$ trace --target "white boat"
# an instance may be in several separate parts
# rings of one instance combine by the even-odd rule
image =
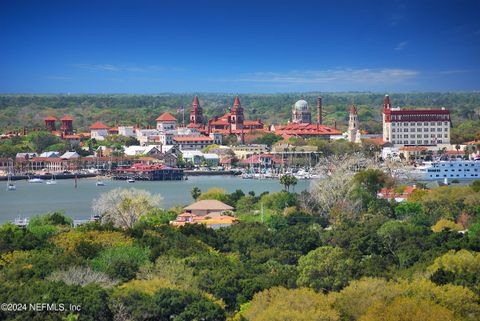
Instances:
[[[129,183],[135,183],[135,179],[131,178],[130,178],[126,181]]]
[[[11,179],[11,175],[12,176],[11,172],[9,172],[8,176],[7,189],[5,190],[10,191],[15,191],[16,189],[15,183],[14,185]]]
[[[480,179],[480,160],[454,160],[450,161],[440,161],[426,162],[420,166],[418,166],[412,171],[416,178],[423,180],[448,180],[452,179],[461,180],[476,180]]]
[[[13,222],[13,224],[23,228],[27,227],[29,223],[29,218],[23,218],[17,217]]]
[[[30,183],[43,183],[44,181],[43,179],[36,177],[38,178],[32,178],[27,181]]]
[[[46,180],[46,184],[51,185],[55,185],[57,184],[57,180],[56,182],[54,175],[52,175],[51,179],[47,181]]]
[[[105,186],[106,185],[104,181],[103,180],[99,180],[96,182],[96,186]]]

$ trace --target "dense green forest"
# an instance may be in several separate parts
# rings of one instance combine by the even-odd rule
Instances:
[[[178,106],[184,106],[188,122],[188,110],[195,94],[125,95],[100,95],[0,95],[0,129],[6,130],[42,126],[42,117],[49,115],[60,117],[67,115],[75,117],[75,127],[85,131],[93,121],[101,120],[112,126],[119,124],[131,125],[138,124],[143,126],[154,125],[155,119],[161,112],[169,111],[182,121],[182,115],[177,113]],[[310,93],[268,94],[245,94],[239,95],[248,119],[262,118],[266,124],[286,123],[291,116],[291,108],[297,99],[304,99],[308,101],[313,110],[315,110],[316,98],[322,95],[324,123],[331,124],[335,118],[340,128],[344,128],[348,119],[349,106],[353,103],[357,105],[362,128],[370,132],[381,132],[381,114],[384,94],[355,92],[339,93]],[[408,107],[446,107],[452,112],[453,124],[452,138],[455,143],[473,139],[480,129],[480,93],[389,93],[393,106]],[[233,104],[234,94],[219,94],[206,93],[198,95],[207,117],[220,116]]]
[[[390,185],[388,177],[379,170],[367,170],[350,177],[348,195],[329,209],[317,201],[323,188],[298,194],[285,191],[258,195],[238,190],[230,194],[218,188],[207,191],[191,190],[195,199],[217,199],[234,206],[241,223],[215,230],[197,224],[176,228],[168,224],[182,209],[165,210],[147,206],[152,195],[135,189],[135,197],[111,204],[96,202],[104,205],[105,215],[101,222],[90,223],[75,229],[70,227],[71,220],[60,213],[51,213],[33,218],[25,230],[8,223],[0,226],[0,301],[7,303],[52,303],[81,306],[81,311],[36,312],[20,305],[21,312],[1,308],[0,319],[5,320],[230,320],[234,321],[309,320],[427,321],[478,320],[480,315],[480,181],[468,186],[448,186],[429,190],[417,189],[405,203],[397,203],[375,198],[380,187]],[[139,212],[135,220],[119,219],[120,210]],[[265,210],[264,224],[259,213],[261,208]],[[128,195],[128,190],[122,190],[121,195]]]

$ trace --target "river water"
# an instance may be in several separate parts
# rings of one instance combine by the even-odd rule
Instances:
[[[57,210],[62,210],[69,216],[76,219],[88,219],[92,213],[91,209],[92,201],[102,193],[118,187],[129,188],[133,187],[147,190],[154,194],[160,194],[163,198],[161,207],[168,208],[178,205],[187,205],[193,202],[190,192],[195,185],[204,192],[213,187],[219,187],[231,192],[240,189],[246,194],[250,191],[254,191],[257,195],[265,191],[274,192],[279,191],[283,188],[277,180],[260,180],[244,179],[234,176],[191,176],[185,181],[157,181],[153,182],[139,181],[130,184],[125,181],[105,181],[106,186],[96,186],[96,179],[79,179],[77,188],[74,187],[74,180],[57,180],[57,184],[53,185],[29,183],[25,181],[15,181],[17,191],[6,191],[6,182],[1,182],[0,197],[0,224],[18,217],[32,217],[39,214]],[[310,185],[310,180],[299,180],[295,188],[297,192],[308,189]]]

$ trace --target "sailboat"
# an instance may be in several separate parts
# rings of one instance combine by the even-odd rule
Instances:
[[[12,183],[11,177],[12,175],[10,164],[11,164],[9,161],[9,169],[8,176],[7,189],[5,190],[10,191],[15,191],[16,189],[16,185]]]
[[[52,174],[51,179],[47,181],[46,180],[46,184],[51,185],[56,185],[57,183],[56,178],[55,180],[55,176],[56,175]]]
[[[16,189],[16,188],[15,184],[12,183],[11,178],[11,174],[8,174],[8,178],[7,189],[5,190],[10,191],[15,191]]]

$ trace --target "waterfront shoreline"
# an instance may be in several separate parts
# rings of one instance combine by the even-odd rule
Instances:
[[[9,178],[13,181],[27,180],[33,177],[48,180],[46,179],[50,179],[53,177],[56,179],[63,179],[88,178],[92,178],[98,176],[97,174],[38,174],[40,175],[34,174],[36,175],[13,175]],[[6,181],[8,180],[8,176],[0,176],[0,181]]]

